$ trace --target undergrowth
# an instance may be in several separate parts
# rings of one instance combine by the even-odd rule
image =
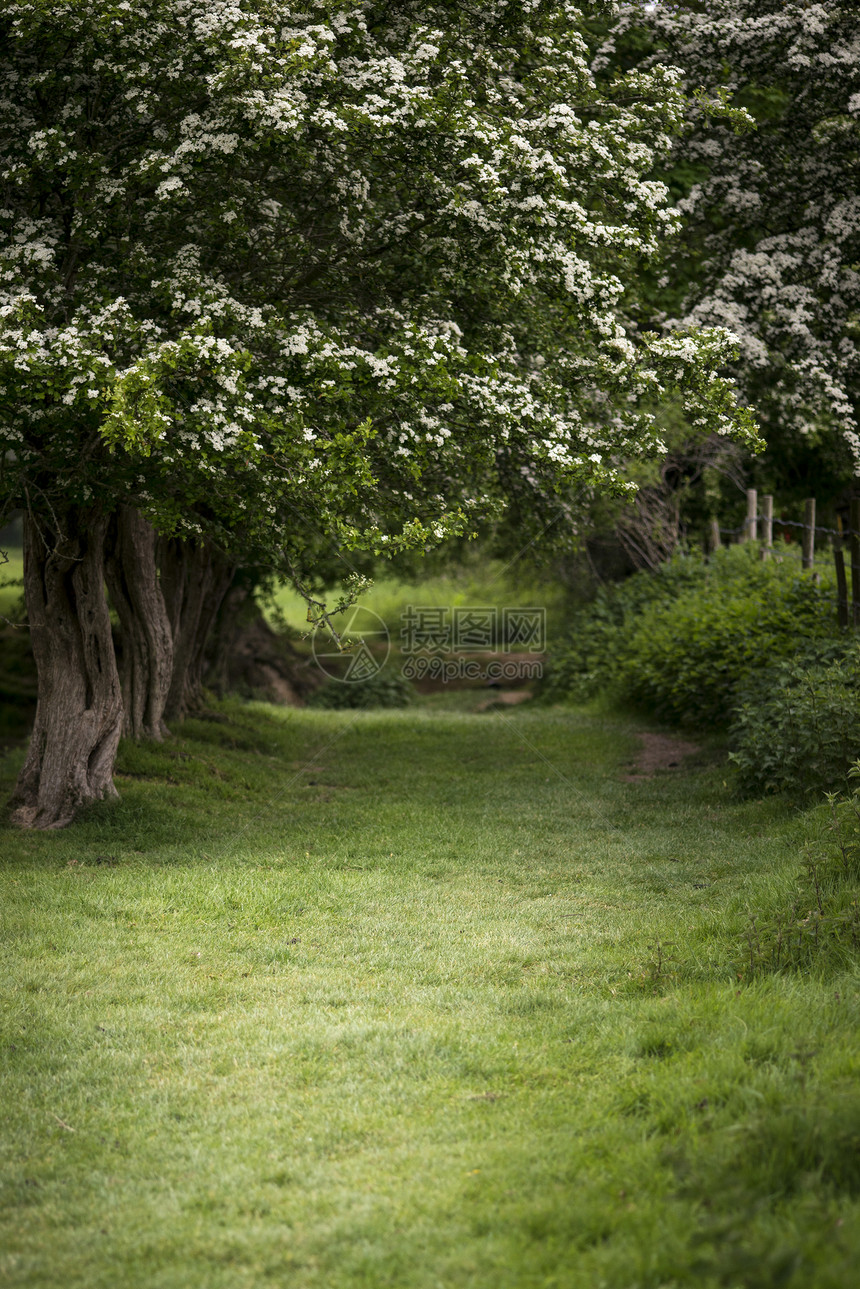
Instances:
[[[601,588],[595,599],[570,625],[567,643],[554,651],[543,694],[552,701],[566,697],[582,701],[604,688],[621,704],[633,705],[669,723],[718,727],[728,724],[739,688],[752,676],[795,652],[798,640],[833,639],[837,634],[830,587],[801,574],[794,562],[760,559],[758,548],[751,544],[723,548],[707,559],[697,551],[684,552],[654,572],[639,572],[624,582]]]
[[[416,691],[410,682],[395,671],[382,669],[366,679],[353,681],[331,680],[314,692],[307,701],[309,706],[336,710],[382,708],[400,708],[408,706],[415,701]]]
[[[748,795],[783,793],[808,802],[827,790],[847,787],[849,768],[860,751],[860,643],[850,636],[836,641],[798,642],[795,657],[778,662],[751,677],[740,689],[731,722],[730,735],[733,749],[730,753],[739,789]]]
[[[720,549],[707,560],[698,551],[683,553],[654,573],[638,573],[623,583],[602,588],[594,602],[573,620],[566,644],[553,652],[542,694],[544,701],[581,700],[601,695],[619,710],[634,708],[664,723],[701,731],[729,731],[734,786],[744,795],[782,794],[807,802],[823,791],[845,785],[848,768],[860,749],[860,649],[853,634],[838,628],[831,574],[813,577],[786,555],[763,561],[755,543]]]

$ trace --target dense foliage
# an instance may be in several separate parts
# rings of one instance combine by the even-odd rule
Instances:
[[[543,689],[544,700],[588,700],[604,694],[617,704],[634,706],[668,723],[702,731],[728,732],[736,788],[745,795],[785,794],[803,802],[822,791],[845,786],[848,770],[860,747],[860,649],[852,633],[838,629],[833,588],[828,579],[819,584],[790,558],[761,563],[756,545],[742,545],[720,550],[707,560],[696,553],[684,553],[651,573],[638,573],[623,583],[602,587],[594,601],[574,618],[566,643],[554,653]]]
[[[687,88],[727,94],[756,118],[757,129],[740,133],[695,107],[687,135],[677,143],[670,174],[683,195],[684,237],[667,258],[655,305],[671,328],[704,322],[728,325],[741,339],[741,357],[734,370],[748,398],[755,404],[773,450],[769,467],[776,478],[801,487],[811,473],[830,485],[860,469],[860,352],[857,347],[860,304],[860,154],[856,145],[860,102],[860,32],[855,5],[844,0],[726,0],[718,5],[626,3],[598,64],[680,68]]]
[[[794,652],[799,638],[830,634],[834,629],[835,611],[827,596],[807,577],[800,577],[792,569],[786,577],[780,570],[760,572],[762,566],[753,564],[738,577],[724,580],[717,577],[677,598],[673,605],[647,608],[631,624],[622,649],[615,682],[619,696],[667,721],[701,727],[720,727],[728,721],[737,701],[738,690],[747,677]]]
[[[760,562],[757,547],[741,545],[719,551],[707,561],[697,551],[683,554],[653,573],[639,573],[619,585],[603,587],[593,603],[573,620],[567,644],[556,653],[544,692],[552,699],[568,695],[581,699],[609,689],[617,700],[634,704],[672,724],[725,727],[737,703],[739,691],[751,676],[766,671],[775,660],[791,658],[799,639],[834,639],[837,630],[831,587],[818,585],[789,560]]]
[[[627,334],[616,317],[624,272],[677,224],[664,187],[648,177],[684,116],[676,75],[662,66],[598,90],[587,64],[580,10],[570,5],[492,3],[471,11],[449,4],[233,3],[226,0],[127,0],[119,5],[27,2],[4,6],[0,62],[5,128],[2,137],[2,438],[8,503],[33,508],[128,499],[170,532],[205,533],[273,562],[298,560],[320,531],[342,543],[386,549],[459,531],[495,490],[542,497],[563,482],[618,489],[616,458],[659,449],[660,433],[636,403],[668,385],[684,384],[702,421],[727,433],[741,424],[728,386],[715,373],[731,346],[725,333],[643,339]]]
[[[736,766],[738,787],[747,794],[786,793],[800,799],[846,786],[846,776],[860,749],[860,646],[845,638],[837,642],[809,644],[795,655],[754,676],[743,688],[731,724],[732,751],[729,756]]]

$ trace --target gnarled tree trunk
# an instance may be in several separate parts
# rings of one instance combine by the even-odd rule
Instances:
[[[206,683],[215,693],[222,694],[234,689],[246,697],[254,696],[270,702],[297,705],[318,687],[323,674],[298,653],[287,636],[273,631],[255,600],[255,592],[261,581],[260,571],[252,566],[238,569],[223,601],[206,648]]]
[[[235,650],[238,638],[249,614],[255,610],[253,595],[256,578],[253,570],[245,570],[245,577],[241,573],[234,577],[223,599],[212,629],[207,655],[208,659],[206,678],[208,686],[219,696],[224,695],[230,688],[230,662]]]
[[[119,670],[124,706],[123,733],[133,738],[160,741],[169,733],[163,717],[173,673],[173,637],[156,565],[156,533],[137,510],[122,506],[111,522],[111,549],[105,562],[110,599],[120,621],[121,643]]]
[[[186,541],[167,540],[159,543],[159,564],[161,572],[161,584],[172,632],[174,648],[173,671],[165,709],[166,719],[181,719],[201,705],[206,643],[222,602],[234,575],[235,567],[207,541]]]
[[[122,725],[122,696],[104,590],[105,569],[104,546],[109,517],[97,512],[77,510],[64,515],[62,532],[40,528],[29,515],[24,518],[24,583],[32,645],[38,671],[38,700],[35,724],[27,755],[14,792],[12,821],[19,826],[44,829],[61,827],[71,822],[80,807],[117,794],[112,776]]]

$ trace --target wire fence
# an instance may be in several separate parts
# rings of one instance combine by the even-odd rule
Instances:
[[[762,559],[799,559],[802,571],[810,572],[817,583],[821,581],[821,568],[832,563],[836,581],[837,597],[823,596],[823,600],[836,606],[840,627],[860,627],[860,497],[851,500],[846,524],[839,515],[836,528],[816,524],[816,500],[808,497],[804,504],[805,518],[801,521],[774,514],[773,495],[763,495],[760,509],[757,490],[750,488],[747,492],[747,514],[743,524],[733,528],[721,527],[716,517],[711,521],[709,544],[712,550],[720,547],[724,536],[739,542],[758,541]],[[798,530],[800,541],[797,546],[785,539],[778,549],[774,547],[774,529],[782,529],[783,539],[791,538],[789,530]],[[816,537],[819,533],[829,539],[829,557],[825,560],[816,555]]]
[[[802,521],[794,521],[778,516],[771,516],[770,520],[774,527],[785,527],[803,529],[808,526]],[[814,532],[837,536],[846,539],[854,532],[850,528],[834,529],[814,524]],[[720,535],[739,535],[748,531],[749,517],[742,525],[732,528],[719,527]],[[752,517],[757,525],[765,523],[767,517],[761,513]]]

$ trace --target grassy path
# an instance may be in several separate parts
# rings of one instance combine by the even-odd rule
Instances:
[[[241,1287],[466,1289],[851,1286],[860,1250],[860,1093],[857,1086],[860,978],[736,977],[748,909],[768,908],[791,889],[803,824],[775,804],[731,802],[718,764],[701,763],[639,784],[622,783],[618,768],[634,747],[629,728],[572,711],[337,713],[232,707],[227,721],[192,722],[166,747],[123,750],[121,800],[57,836],[1,833],[3,953],[1,1285],[103,1289],[237,1289]]]

